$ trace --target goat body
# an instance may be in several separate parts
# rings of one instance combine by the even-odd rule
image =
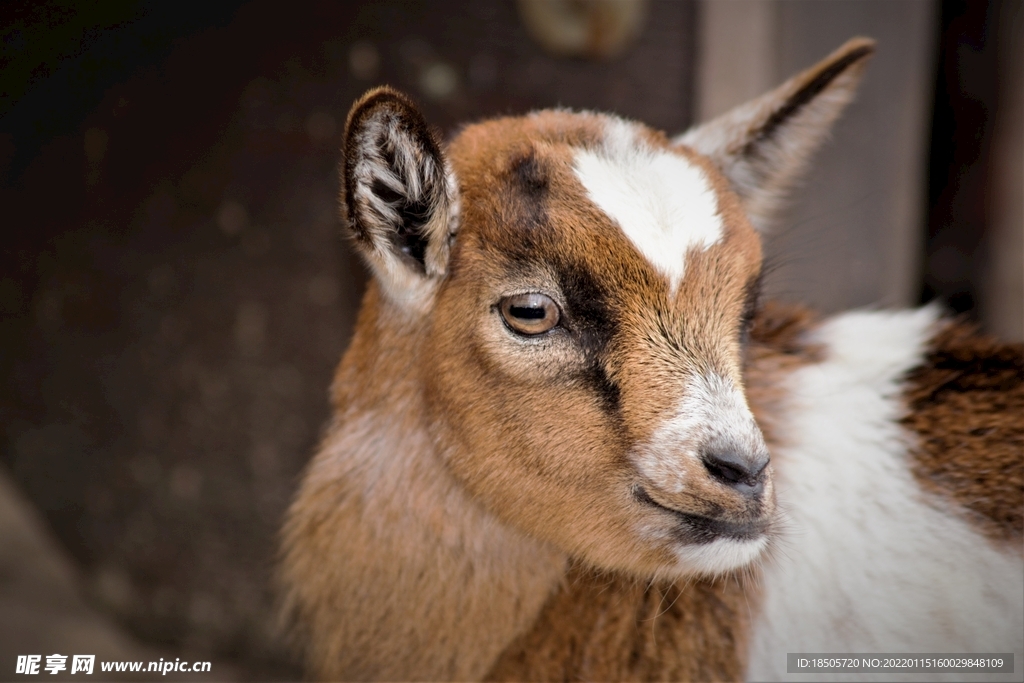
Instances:
[[[761,267],[760,231],[769,228],[781,196],[852,96],[874,44],[857,39],[765,96],[673,139],[615,116],[554,110],[474,124],[443,147],[408,98],[382,87],[355,103],[346,126],[341,174],[343,218],[373,272],[353,339],[332,385],[334,417],[304,478],[284,528],[282,574],[286,606],[314,675],[325,679],[664,680],[786,680],[787,652],[1013,652],[1018,672],[1024,652],[1024,555],[1021,550],[1024,497],[1024,349],[983,339],[927,308],[910,312],[853,312],[822,321],[799,309],[757,304]]]

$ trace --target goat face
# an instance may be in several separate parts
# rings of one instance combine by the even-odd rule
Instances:
[[[768,546],[775,509],[769,453],[745,400],[741,370],[745,329],[755,304],[761,266],[760,241],[748,215],[763,222],[774,191],[794,172],[851,94],[870,44],[855,41],[761,100],[673,141],[636,123],[596,114],[550,111],[469,126],[443,151],[409,100],[388,89],[373,91],[356,104],[348,120],[342,171],[345,215],[375,274],[391,319],[422,330],[418,367],[435,443],[451,472],[481,503],[507,522],[597,566],[647,577],[722,573],[748,564]]]
[[[545,112],[522,119],[498,120],[467,128],[450,146],[454,175],[461,179],[459,226],[447,274],[437,291],[428,361],[430,398],[452,468],[475,494],[507,520],[601,566],[641,572],[720,571],[751,560],[762,549],[774,506],[767,448],[744,400],[740,368],[742,339],[760,270],[760,243],[726,184],[708,163],[637,125],[597,115]]]

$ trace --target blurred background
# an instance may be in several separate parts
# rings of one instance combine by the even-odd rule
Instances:
[[[336,217],[337,143],[349,105],[367,88],[384,82],[408,91],[446,136],[464,121],[556,105],[612,111],[673,133],[763,92],[858,34],[880,41],[862,90],[795,196],[785,224],[767,239],[771,294],[832,312],[855,306],[908,306],[937,298],[1005,340],[1024,340],[1022,123],[1024,119],[1024,14],[1020,0],[485,0],[166,3],[114,0],[105,3],[7,2],[0,6],[0,669],[0,680],[13,679],[16,654],[93,653],[102,659],[188,658],[214,661],[214,679],[295,679],[300,670],[275,630],[273,574],[277,527],[328,413],[327,384],[349,337],[366,274],[340,237]]]

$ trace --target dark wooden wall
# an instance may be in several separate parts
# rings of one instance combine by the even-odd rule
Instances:
[[[1024,5],[1018,0],[991,0],[975,2],[944,0],[941,4],[941,20],[929,159],[930,170],[927,226],[923,241],[925,255],[921,302],[938,298],[951,310],[981,321],[993,332],[1017,340],[1024,338],[1021,307],[1021,275],[1022,243],[1020,169],[1024,157],[1020,134],[1020,44],[1024,39]],[[1008,178],[1016,178],[1016,188],[1005,197],[1000,196]],[[1007,250],[1016,255],[1006,266]],[[1007,214],[1012,214],[1011,225],[1003,225]]]
[[[691,2],[653,3],[639,43],[614,61],[595,62],[549,56],[526,35],[513,1],[445,0],[436,2],[240,3],[188,18],[189,10],[126,2],[105,10],[23,3],[4,6],[4,102],[0,115],[0,203],[3,207],[0,344],[0,460],[43,514],[81,569],[88,598],[142,638],[198,660],[217,656],[244,662],[260,675],[296,676],[271,629],[271,573],[280,518],[327,415],[327,385],[348,338],[364,274],[339,237],[335,213],[337,140],[348,106],[367,87],[387,82],[416,96],[431,121],[447,132],[460,121],[554,105],[617,111],[678,133],[690,122],[695,10]]]

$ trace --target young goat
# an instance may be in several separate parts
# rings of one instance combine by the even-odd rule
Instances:
[[[407,98],[387,88],[372,90],[353,106],[344,134],[342,213],[373,273],[351,344],[333,386],[334,417],[285,523],[282,572],[287,604],[314,675],[327,679],[704,680],[785,679],[787,652],[1013,652],[1018,673],[1024,651],[1024,557],[1022,553],[1024,374],[1021,346],[998,345],[938,317],[933,307],[911,312],[854,312],[818,322],[804,311],[756,304],[761,270],[760,230],[769,224],[776,202],[852,96],[874,44],[859,38],[767,95],[674,139],[616,116],[555,110],[473,124],[443,147]]]

